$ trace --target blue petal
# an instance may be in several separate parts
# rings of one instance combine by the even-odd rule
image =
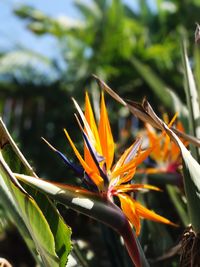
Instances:
[[[58,154],[67,165],[69,167],[78,175],[81,176],[83,176],[84,172],[83,168],[79,166],[76,165],[69,160],[65,155],[60,152],[61,151],[56,150],[55,152]]]
[[[109,181],[107,176],[103,171],[99,165],[99,163],[96,151],[95,151],[90,142],[87,136],[84,132],[85,131],[82,131],[84,140],[85,140],[86,144],[93,159],[99,171],[100,175],[103,179],[105,184],[107,184],[108,186]]]

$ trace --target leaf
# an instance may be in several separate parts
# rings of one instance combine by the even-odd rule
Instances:
[[[43,261],[47,262],[48,266],[65,266],[66,264],[68,255],[71,248],[70,240],[71,230],[65,223],[55,207],[49,199],[44,195],[32,189],[28,186],[26,186],[27,193],[21,186],[12,174],[13,171],[22,171],[27,174],[34,175],[37,180],[37,176],[33,171],[31,167],[26,160],[18,148],[9,134],[2,121],[0,119],[0,133],[1,155],[2,169],[5,164],[7,171],[7,176],[1,181],[4,185],[2,190],[7,197],[7,202],[12,207],[14,202],[14,208],[11,215],[15,223],[18,222],[17,216],[21,218],[22,225],[17,223],[20,232],[24,232],[25,230],[29,231],[29,240],[31,234],[32,238],[35,236],[35,223],[38,228],[36,232],[38,236],[38,240],[42,239],[42,243],[45,240],[44,244],[39,244],[39,252],[44,254]],[[29,218],[26,218],[27,214],[24,210],[25,208],[24,203],[26,203],[26,208],[30,209],[31,216],[35,218],[35,220],[31,217],[31,223],[29,222]],[[37,219],[43,226],[43,230],[37,223]],[[12,194],[9,194],[10,190],[14,185],[17,187],[11,190]],[[12,167],[12,171],[11,171],[7,163]],[[50,253],[48,250],[48,241],[49,243]],[[51,260],[50,254],[54,257]],[[16,201],[17,196],[19,198],[17,202]],[[18,193],[19,189],[22,194]],[[43,237],[44,233],[45,232],[47,234]],[[36,247],[37,249],[38,244],[36,242]]]
[[[15,200],[10,192],[8,187],[6,185],[0,174],[0,189],[1,201],[1,205],[6,209],[6,213],[7,213],[10,220],[13,224],[16,224],[16,221],[20,227],[18,227],[19,234],[20,233],[28,247],[38,265],[41,266],[41,260],[36,250],[36,248],[33,240],[32,239],[27,227],[24,222],[18,211],[18,209]]]
[[[167,133],[176,143],[179,147],[181,151],[182,156],[185,169],[184,174],[184,183],[188,206],[188,210],[190,217],[191,222],[193,227],[197,234],[200,232],[200,218],[197,211],[198,210],[200,209],[200,166],[198,162],[193,158],[191,154],[186,148],[181,141],[176,135],[175,133],[170,130],[166,125],[165,129]]]
[[[186,205],[181,198],[181,193],[178,187],[173,186],[171,185],[167,185],[166,189],[167,189],[169,195],[174,205],[181,220],[183,225],[186,227],[189,225],[189,221],[188,212],[187,212],[185,207]]]
[[[194,66],[194,72],[196,84],[198,91],[198,96],[200,99],[200,75],[199,77],[200,69],[200,56],[199,45],[198,45],[194,47],[194,60],[195,58]]]
[[[164,83],[153,71],[150,67],[141,62],[135,58],[132,58],[131,62],[138,72],[150,87],[155,94],[159,99],[166,107],[171,108],[172,102],[172,100],[171,95],[170,95],[166,85]]]
[[[148,266],[147,262],[142,249],[128,221],[122,211],[117,206],[107,199],[104,195],[100,195],[81,188],[50,182],[41,179],[37,179],[33,177],[25,175],[19,174],[15,174],[16,178],[32,186],[42,192],[48,195],[55,200],[78,212],[82,213],[111,227],[123,237],[125,245],[133,262],[134,262],[136,266]]]
[[[16,180],[8,166],[4,160],[1,153],[0,162],[0,178],[4,181],[0,183],[3,183],[7,190],[3,190],[10,192],[16,205],[19,215],[22,219],[28,230],[35,244],[36,248],[40,255],[45,266],[59,266],[59,260],[55,252],[55,245],[53,236],[51,232],[48,224],[39,208],[33,199],[23,189]]]
[[[185,88],[187,104],[189,111],[189,121],[190,131],[191,135],[192,135],[197,138],[200,138],[200,114],[199,101],[198,94],[195,83],[191,68],[189,62],[188,55],[187,57],[186,45],[184,41],[182,43],[182,52],[184,69],[185,81]],[[191,150],[194,157],[198,160],[200,159],[199,153],[197,148],[195,147],[191,147]]]

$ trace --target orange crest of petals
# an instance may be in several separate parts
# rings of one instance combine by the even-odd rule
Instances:
[[[101,98],[101,103],[100,118],[99,125],[98,129],[101,146],[103,154],[104,158],[105,156],[106,166],[107,170],[110,170],[111,167],[113,162],[114,154],[114,142],[112,134],[109,120],[106,107],[105,105],[104,94],[102,91]]]

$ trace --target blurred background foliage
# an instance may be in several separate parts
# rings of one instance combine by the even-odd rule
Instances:
[[[74,4],[80,15],[80,19],[73,19],[63,16],[58,18],[48,15],[32,6],[22,4],[13,9],[13,16],[17,16],[19,20],[24,20],[27,28],[32,34],[38,36],[38,43],[41,36],[51,35],[55,39],[57,44],[56,48],[61,56],[57,58],[48,57],[44,54],[33,52],[31,48],[16,48],[0,51],[0,111],[6,124],[26,156],[32,163],[39,176],[60,181],[71,182],[75,178],[62,163],[39,138],[43,136],[63,152],[74,158],[68,148],[62,129],[67,127],[79,147],[80,136],[73,114],[74,109],[71,99],[72,95],[82,106],[84,101],[84,92],[86,88],[93,97],[93,102],[97,104],[99,96],[98,87],[92,77],[93,72],[104,80],[123,97],[140,102],[145,95],[156,110],[161,113],[165,110],[172,115],[172,98],[166,88],[170,88],[185,104],[185,95],[183,87],[183,78],[180,45],[181,36],[186,36],[190,44],[189,55],[195,54],[197,65],[200,61],[198,49],[194,44],[194,36],[195,22],[199,22],[200,4],[198,0],[171,0],[166,1],[162,0],[153,1],[156,9],[151,8],[150,0],[138,0],[138,10],[133,10],[121,0],[91,0],[89,4],[84,1],[74,1]],[[152,229],[151,236],[142,234],[141,239],[144,243],[148,241],[150,245],[146,247],[148,257],[158,257],[178,240],[181,230],[169,230],[167,227],[144,222],[144,229]],[[127,115],[121,107],[107,96],[108,108],[110,112],[111,122],[115,129],[114,134],[116,141],[120,139],[120,132],[126,123]],[[156,197],[151,196],[144,201],[167,216],[179,220],[174,207],[171,203],[166,203],[167,194],[162,196],[166,214],[157,202]],[[175,190],[174,197],[179,200],[183,197],[180,192]],[[166,238],[161,239],[159,232]],[[192,55],[190,62],[194,63]],[[98,230],[94,227],[93,233]],[[199,79],[197,72],[195,78]],[[167,261],[166,266],[170,266]],[[72,212],[71,217],[75,216]]]
[[[184,100],[183,85],[183,77],[181,71],[180,36],[184,33],[188,35],[189,40],[193,43],[195,22],[198,21],[198,14],[200,6],[197,1],[157,1],[157,10],[150,9],[149,1],[139,1],[139,10],[134,11],[120,0],[111,1],[101,0],[93,0],[89,4],[83,1],[73,1],[80,14],[80,19],[74,20],[67,17],[57,18],[51,17],[29,5],[19,5],[13,11],[15,16],[26,21],[27,30],[38,36],[47,35],[53,36],[57,42],[57,48],[62,56],[62,61],[57,58],[50,58],[27,49],[15,49],[1,53],[0,60],[0,66],[1,110],[4,120],[18,139],[26,155],[33,160],[36,168],[53,177],[62,177],[65,171],[61,165],[59,169],[48,163],[53,158],[40,140],[40,136],[44,136],[58,147],[63,147],[62,128],[74,125],[74,118],[68,114],[73,114],[73,106],[70,99],[71,96],[75,97],[79,102],[83,103],[84,90],[87,88],[93,95],[97,95],[97,87],[91,76],[93,73],[99,76],[120,93],[123,97],[138,100],[146,96],[157,110],[162,106],[171,110],[171,99],[164,89],[171,88]],[[110,109],[114,111],[118,110],[115,103],[110,103]],[[112,118],[115,122],[118,117],[118,112],[112,112]],[[42,148],[38,155],[38,147]]]

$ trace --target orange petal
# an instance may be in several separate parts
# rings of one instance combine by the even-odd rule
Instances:
[[[120,177],[118,184],[118,185],[129,182],[132,178],[133,180],[133,176],[135,175],[136,170],[135,166],[134,168],[130,169],[127,174],[126,174],[122,177]]]
[[[110,170],[113,160],[114,154],[114,142],[112,134],[108,117],[107,110],[105,105],[104,96],[103,92],[102,91],[101,100],[101,108],[100,117],[99,126],[98,130],[101,144],[101,146],[103,153],[104,158],[105,156],[107,170]]]
[[[158,167],[153,168],[139,169],[137,169],[137,173],[140,173],[138,174],[142,173],[145,174],[143,173],[148,174],[156,174],[164,172],[166,172],[166,168],[164,166],[163,168],[156,166]]]
[[[134,171],[136,167],[135,159],[132,160],[132,161],[127,164],[124,165],[117,169],[116,171],[112,172],[110,176],[112,180],[113,179],[117,177],[117,176],[124,175],[130,171]]]
[[[170,160],[171,162],[175,162],[179,160],[181,157],[181,155],[179,147],[173,142],[171,144],[171,149],[170,158],[171,156]]]
[[[163,148],[161,149],[161,153],[160,153],[162,156],[162,161],[166,161],[166,160],[169,155],[169,153],[172,153],[172,149],[170,143],[170,137],[167,135],[165,135],[164,140]],[[168,124],[168,127],[171,127],[176,119],[178,114],[179,113],[175,113],[175,114],[172,119]]]
[[[140,151],[136,157],[131,160],[131,161],[126,164],[125,164],[117,169],[111,173],[111,177],[114,178],[118,176],[118,175],[122,175],[134,169],[135,168],[145,160],[149,155],[153,149],[153,147],[150,148],[144,151]]]
[[[103,180],[96,172],[96,171],[91,168],[84,160],[78,151],[70,137],[67,131],[64,129],[65,134],[72,148],[73,149],[75,154],[79,160],[84,169],[89,176],[92,180],[97,186],[100,190],[102,188],[103,184]]]
[[[144,184],[126,184],[124,185],[120,185],[115,187],[115,190],[118,190],[116,191],[120,193],[127,192],[131,192],[142,189],[146,189],[158,191],[160,191],[162,190],[157,187],[152,185]]]
[[[182,123],[180,122],[182,121],[177,121],[176,127],[179,131],[184,132],[185,132],[185,130]]]
[[[178,115],[178,112],[175,113],[175,114],[168,125],[169,128],[172,126]]]
[[[94,116],[91,105],[89,97],[87,92],[86,91],[85,100],[85,117],[95,138],[96,144],[98,147],[98,152],[101,153],[101,148],[99,136],[97,127]]]
[[[95,141],[95,150],[96,148],[98,152],[102,154],[100,142],[97,128],[94,116],[90,102],[89,97],[87,92],[86,91],[85,100],[85,118],[93,134]],[[98,170],[96,165],[94,161],[86,144],[84,142],[84,158],[86,163],[94,170],[98,173]],[[87,131],[86,126],[84,130],[88,135]]]
[[[87,121],[84,114],[83,113],[80,107],[73,97],[72,99],[77,110],[79,114],[84,125],[85,131],[86,132],[89,139],[93,146],[99,154],[101,154],[99,150],[101,150],[99,146],[98,148],[98,143],[97,143],[94,135],[90,127],[90,126]]]
[[[167,157],[171,150],[170,142],[170,138],[167,134],[164,138],[165,138],[163,146],[161,153],[162,155],[162,159],[164,162],[167,158]]]
[[[137,168],[132,168],[134,169],[129,170],[127,174],[126,172],[126,174],[122,176],[118,176],[111,179],[110,184],[110,186],[115,187],[121,185],[121,184],[129,182],[133,177],[135,173],[136,169]]]
[[[140,165],[150,154],[154,149],[155,146],[153,146],[149,148],[143,151],[142,151],[139,153],[138,154],[135,159],[136,166]]]
[[[119,197],[121,205],[121,207],[124,213],[128,219],[135,228],[136,232],[136,235],[139,235],[141,227],[139,215],[138,215],[135,204],[132,200],[128,195],[121,193],[123,194],[117,194],[118,198]]]
[[[157,161],[160,160],[161,156],[161,151],[162,151],[161,147],[161,143],[160,141],[162,136],[158,135],[155,130],[151,125],[147,123],[146,125],[145,123],[146,131],[147,129],[147,133],[149,140],[151,146],[154,146],[154,148],[151,154],[152,158]]]
[[[123,165],[125,160],[130,152],[133,148],[135,144],[135,141],[130,147],[126,149],[117,162],[113,168],[112,171],[113,172]]]
[[[130,151],[126,158],[125,159],[124,164],[125,164],[129,163],[132,159],[136,158],[136,157],[139,153],[141,149],[142,139],[140,138],[138,138],[134,143],[133,147]]]
[[[172,222],[164,217],[157,214],[153,211],[150,210],[146,208],[138,202],[134,200],[133,200],[135,204],[137,212],[138,213],[140,217],[154,221],[162,223],[169,224],[174,226],[178,226]]]

